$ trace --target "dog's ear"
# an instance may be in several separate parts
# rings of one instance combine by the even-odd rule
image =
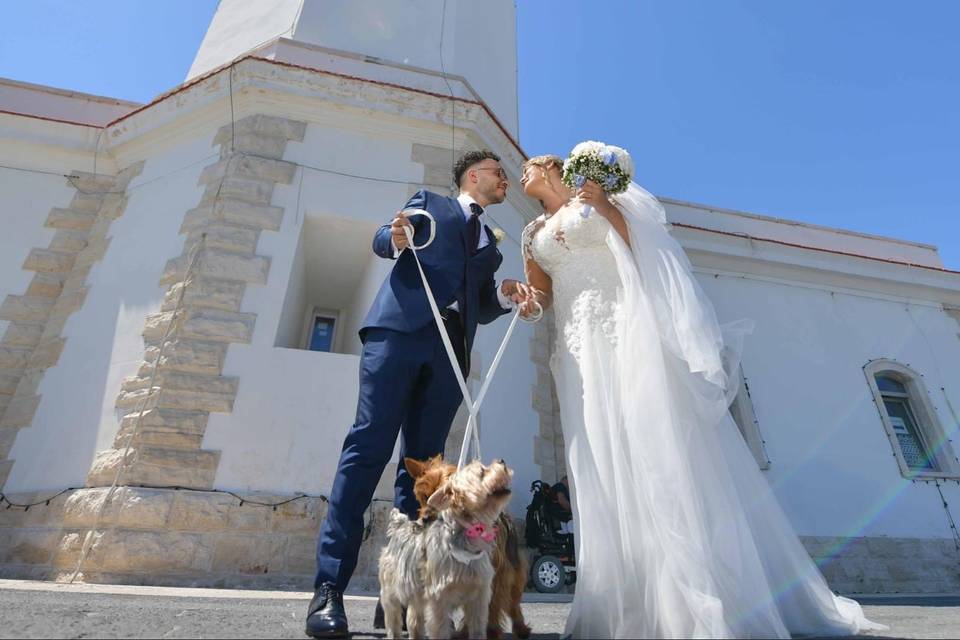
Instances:
[[[449,505],[452,496],[452,492],[448,484],[444,484],[429,497],[427,501],[427,506],[435,510],[440,511],[444,509]]]
[[[426,463],[405,456],[404,461],[404,465],[409,474],[415,479],[421,478],[426,468]]]

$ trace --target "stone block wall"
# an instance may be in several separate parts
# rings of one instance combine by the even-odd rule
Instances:
[[[84,569],[77,580],[102,583],[183,586],[311,590],[315,567],[315,545],[319,527],[326,513],[326,504],[318,498],[303,498],[276,508],[258,506],[220,492],[122,487],[103,513]],[[820,567],[832,589],[843,594],[910,593],[960,593],[960,552],[952,539],[802,537],[802,542]],[[75,570],[85,535],[90,530],[108,489],[100,488],[66,494],[25,511],[21,508],[0,509],[0,577],[68,581]],[[385,538],[386,523],[392,504],[378,500],[367,513],[369,538],[364,542],[351,590],[370,592],[377,591],[377,560]],[[12,502],[30,503],[44,496],[31,493],[7,496]],[[249,499],[276,503],[290,497],[258,495]],[[523,521],[516,522],[522,535]]]
[[[19,429],[30,427],[41,400],[38,390],[46,371],[57,364],[66,340],[61,333],[69,317],[83,305],[89,287],[87,281],[91,267],[103,257],[110,243],[109,229],[113,221],[121,216],[126,208],[128,183],[142,171],[142,162],[126,168],[115,176],[74,171],[67,180],[75,192],[68,208],[52,208],[44,224],[55,231],[48,247],[32,247],[22,268],[35,274],[23,295],[7,295],[0,306],[0,319],[10,322],[0,341],[0,488],[4,485],[15,462],[8,457]]]
[[[928,539],[881,537],[842,538],[838,537],[804,537],[800,539],[819,566],[831,588],[840,593],[864,594],[885,593],[906,593],[915,594],[938,593],[960,593],[960,547],[953,539]]]
[[[213,142],[220,147],[220,160],[202,170],[199,181],[205,188],[197,207],[186,212],[179,232],[185,236],[182,253],[168,262],[159,284],[169,287],[160,311],[147,317],[143,335],[146,349],[138,374],[124,381],[115,405],[124,415],[112,449],[99,452],[87,477],[87,486],[108,486],[123,467],[123,484],[211,489],[221,453],[200,448],[210,412],[231,412],[240,380],[221,374],[229,344],[251,342],[257,314],[239,311],[246,285],[265,285],[270,265],[269,258],[255,254],[260,233],[279,229],[284,210],[270,204],[275,184],[290,184],[298,168],[294,164],[281,160],[287,141],[304,139],[306,123],[255,114],[220,128]]]
[[[221,492],[121,487],[96,521],[108,491],[107,487],[76,491],[30,509],[0,509],[0,576],[65,581],[73,577],[87,533],[94,530],[91,546],[77,581],[144,585],[311,590],[315,571],[315,548],[319,528],[326,513],[326,503],[320,498],[300,498],[275,508],[258,505]],[[369,538],[363,543],[352,590],[367,591],[377,590],[377,560],[384,541],[390,502],[376,501],[367,514]],[[260,502],[281,502],[290,496],[256,495],[248,498]],[[37,493],[9,496],[12,502],[28,503],[37,499]]]
[[[552,310],[545,312],[543,319],[535,325],[533,338],[530,342],[530,357],[536,368],[537,375],[536,382],[531,389],[532,405],[539,418],[538,432],[534,440],[534,461],[540,468],[540,479],[553,484],[566,475],[565,446],[560,416],[559,404],[553,378],[549,364],[550,356],[553,351],[556,331]]]
[[[213,142],[220,147],[220,159],[201,171],[199,182],[206,188],[197,206],[184,214],[181,232],[184,238],[182,253],[168,262],[160,283],[168,288],[161,309],[145,319],[143,360],[136,375],[123,381],[115,403],[122,418],[112,447],[96,454],[84,487],[27,509],[0,509],[0,576],[69,580],[78,568],[81,581],[138,584],[309,589],[313,584],[316,538],[327,508],[322,498],[300,498],[272,509],[249,501],[279,503],[291,496],[252,496],[246,500],[212,489],[220,453],[201,448],[210,412],[231,412],[240,380],[222,374],[229,344],[250,342],[257,314],[239,311],[247,285],[265,285],[271,261],[255,253],[260,232],[279,230],[284,210],[270,204],[275,184],[291,184],[298,167],[282,159],[287,141],[304,139],[305,123],[255,114],[220,129]],[[369,525],[352,588],[365,591],[377,589],[377,561],[391,504],[376,500],[368,512]],[[424,165],[424,182],[437,191],[449,178],[449,150],[415,144],[411,159]],[[55,212],[57,224],[87,224],[96,219],[93,202],[83,202],[92,212]],[[451,434],[451,459],[456,459],[466,421],[466,410],[460,411]],[[63,271],[74,267],[62,256],[44,261],[39,251],[33,260]],[[396,469],[389,465],[376,495],[386,495]],[[34,493],[6,496],[13,503],[30,503],[44,497]],[[4,305],[10,318],[23,316],[24,303]],[[481,365],[476,353],[469,383],[474,387]],[[126,174],[110,180],[112,190],[130,178]],[[123,210],[113,202],[107,212]],[[55,304],[39,305],[45,313]],[[118,487],[107,502],[114,481]]]

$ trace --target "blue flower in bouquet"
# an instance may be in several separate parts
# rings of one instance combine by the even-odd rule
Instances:
[[[628,153],[622,148],[594,141],[588,141],[577,144],[563,163],[563,183],[571,188],[581,189],[588,180],[595,182],[603,187],[604,191],[609,194],[617,194],[626,191],[633,176],[633,164]],[[591,205],[584,205],[580,216],[588,217],[592,209]]]
[[[563,181],[568,187],[581,189],[588,179],[602,186],[607,193],[614,194],[625,192],[633,176],[633,163],[626,151],[618,147],[594,141],[587,141],[579,144],[573,149],[564,163],[563,172]]]

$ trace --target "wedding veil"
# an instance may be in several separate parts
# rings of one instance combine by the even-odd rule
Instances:
[[[609,239],[624,286],[624,315],[635,318],[640,312],[636,305],[651,304],[661,342],[665,349],[687,365],[689,374],[687,378],[697,411],[706,424],[715,424],[723,417],[738,390],[740,357],[744,336],[753,330],[752,320],[741,320],[723,325],[719,324],[712,304],[694,277],[692,266],[684,250],[668,231],[665,210],[655,197],[632,181],[624,193],[612,196],[611,200],[623,214],[628,224],[630,243],[629,249],[614,232]],[[646,296],[637,295],[637,287],[641,287]]]

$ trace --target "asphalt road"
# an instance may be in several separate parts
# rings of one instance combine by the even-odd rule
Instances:
[[[0,580],[0,638],[76,638],[93,637],[116,638],[303,638],[303,621],[310,593],[261,592],[92,585],[63,585],[33,582]],[[876,637],[927,638],[950,638],[960,636],[960,596],[943,597],[862,599],[869,618],[892,627],[889,631]],[[524,612],[536,638],[559,638],[569,606],[566,602],[524,602]],[[347,596],[346,603],[354,638],[384,638],[383,631],[373,631],[374,598],[367,596]]]

